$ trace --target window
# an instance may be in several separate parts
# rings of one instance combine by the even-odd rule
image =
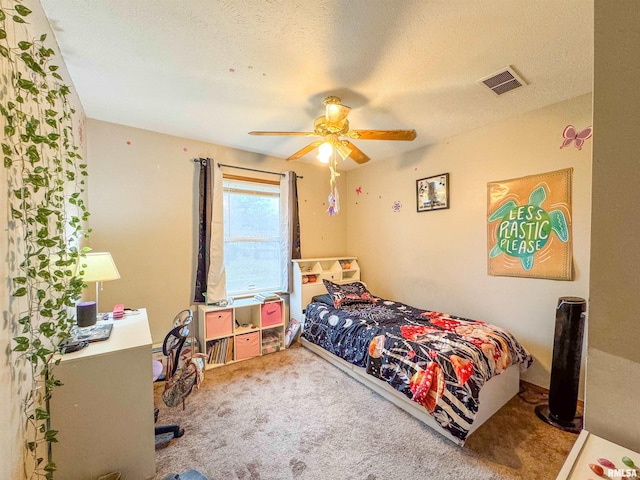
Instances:
[[[227,287],[228,294],[232,296],[268,290],[279,291],[281,286],[281,262],[280,191],[279,185],[225,178],[223,182],[224,222],[224,251]]]

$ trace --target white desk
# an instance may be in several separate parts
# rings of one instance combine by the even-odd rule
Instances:
[[[153,406],[153,387],[151,353],[152,343],[146,310],[141,308],[138,315],[129,314],[121,320],[108,320],[114,324],[110,338],[105,341],[92,343],[80,351],[62,355],[60,364],[54,368],[54,375],[65,384],[54,389],[51,404],[51,427],[58,431],[58,442],[52,445],[53,460],[58,466],[54,476],[58,480],[92,480],[111,472],[122,472],[122,479],[139,480],[153,478],[155,474],[155,448]]]
[[[582,430],[566,460],[562,469],[558,475],[556,480],[582,480],[590,478],[600,478],[591,469],[588,464],[594,464],[598,465],[598,458],[604,458],[612,462],[616,468],[610,471],[608,467],[603,466],[605,478],[621,478],[622,474],[626,474],[633,478],[640,477],[640,472],[632,472],[622,461],[622,457],[629,457],[636,465],[640,464],[640,454],[625,448],[592,434],[585,430]]]

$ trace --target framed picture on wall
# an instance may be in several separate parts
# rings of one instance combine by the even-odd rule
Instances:
[[[416,180],[417,212],[434,211],[432,210],[448,209],[450,205],[449,194],[449,173],[442,174]]]

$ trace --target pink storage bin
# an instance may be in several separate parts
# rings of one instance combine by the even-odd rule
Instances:
[[[282,323],[282,302],[269,302],[271,303],[266,303],[261,306],[261,323],[262,327],[267,327],[280,324]]]
[[[231,335],[233,331],[233,310],[217,310],[215,311],[206,312],[206,337],[208,338]]]
[[[236,360],[240,360],[260,355],[260,345],[259,332],[254,332],[236,336]]]

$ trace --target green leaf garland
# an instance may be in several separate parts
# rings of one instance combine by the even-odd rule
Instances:
[[[33,12],[18,0],[0,0],[0,56],[6,72],[0,97],[0,114],[5,118],[4,137],[1,145],[4,167],[7,171],[9,222],[10,313],[16,369],[21,372],[25,364],[31,371],[30,388],[21,388],[25,394],[21,405],[26,419],[25,450],[31,460],[24,463],[29,478],[53,479],[56,467],[51,456],[51,443],[57,442],[57,431],[50,428],[49,402],[55,387],[62,384],[55,378],[56,353],[62,340],[68,337],[73,321],[73,309],[85,285],[75,271],[85,252],[80,246],[89,233],[85,226],[89,216],[83,197],[87,172],[73,129],[74,111],[68,100],[71,91],[58,71],[60,67],[52,63],[56,52],[45,44],[48,35],[42,33],[33,38],[29,31],[28,16]]]

